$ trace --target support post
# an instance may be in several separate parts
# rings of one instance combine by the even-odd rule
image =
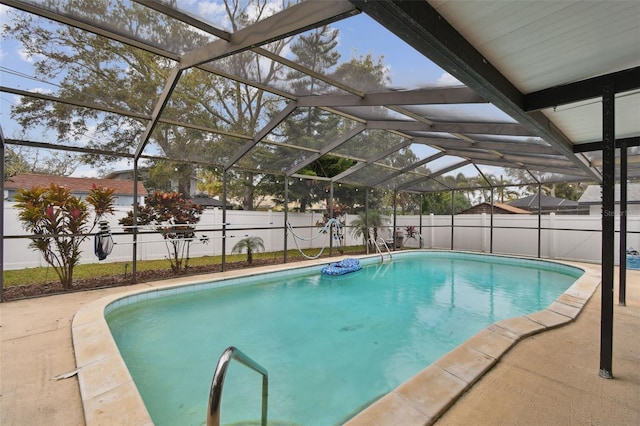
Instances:
[[[419,239],[418,244],[420,249],[425,248],[423,247],[424,243],[424,239],[422,235],[423,229],[423,211],[424,195],[422,192],[420,195],[420,201],[419,222]]]
[[[493,186],[491,189],[491,200],[490,221],[490,249],[489,253],[493,253],[493,248],[494,226],[494,195]]]
[[[369,192],[373,190],[369,188],[367,188],[365,194],[365,223],[366,235],[362,236],[365,241],[365,248],[366,254],[369,254],[369,244],[370,246],[369,239],[370,238],[369,231],[369,218],[368,220],[369,212]]]
[[[435,245],[435,216],[433,213],[429,213],[429,238],[430,236],[429,243],[429,247],[430,249],[434,247]]]
[[[284,249],[283,258],[283,262],[287,264],[288,258],[288,246],[287,242],[288,238],[288,213],[289,195],[288,191],[289,183],[289,178],[285,175],[284,182],[284,227],[283,231],[284,235],[284,242],[283,251]]]
[[[133,233],[132,256],[132,283],[137,283],[137,250],[138,230],[137,226],[139,202],[138,201],[138,158],[136,157],[133,161],[133,178],[134,182],[133,193],[133,212],[132,217]]]
[[[397,247],[396,240],[397,236],[396,232],[397,218],[397,199],[398,193],[394,189],[393,194],[393,216],[392,227],[393,225],[392,231],[393,245],[394,251]]]
[[[455,190],[452,190],[451,195],[452,193],[451,208],[451,250],[455,249],[454,248],[454,227],[455,207]]]
[[[222,224],[222,239],[221,246],[222,244],[221,262],[221,270],[223,273],[226,269],[226,257],[227,225],[227,208],[226,204],[227,198],[227,172],[226,168],[223,172],[222,193],[223,201]]]
[[[603,90],[602,102],[603,124],[602,156],[603,160],[602,171],[602,235],[601,260],[602,264],[601,305],[600,367],[599,375],[604,378],[613,379],[612,369],[613,323],[613,301],[615,217],[615,193],[614,189],[615,177],[615,93],[613,85],[607,85]]]
[[[541,183],[538,183],[537,187],[538,195],[538,227],[537,232],[538,230],[537,237],[537,257],[540,258],[541,256],[541,217],[542,219],[541,212]]]
[[[619,246],[619,296],[618,303],[622,306],[626,306],[626,273],[627,267],[626,263],[627,239],[627,169],[628,164],[627,151],[627,144],[624,139],[620,144],[620,223]]]
[[[332,218],[334,217],[334,213],[333,209],[334,203],[334,184],[332,180],[330,183],[330,193],[329,217]],[[335,225],[332,223],[328,231],[329,233],[329,257],[333,256],[333,239],[334,229]]]

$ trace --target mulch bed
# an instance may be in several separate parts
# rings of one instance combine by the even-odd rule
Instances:
[[[59,294],[105,288],[126,286],[131,284],[131,273],[111,276],[75,280],[72,289],[64,289],[59,282],[51,282],[26,285],[5,287],[3,290],[3,300],[8,301]],[[179,275],[175,274],[169,269],[146,271],[141,271],[137,272],[137,282],[140,283],[190,276],[220,272],[222,267],[219,263],[215,265],[210,265],[189,267],[188,271]],[[251,265],[246,262],[226,263],[226,270],[233,270],[261,266],[277,264],[282,263],[281,259],[254,259]],[[300,261],[305,260],[303,257],[288,258],[288,262]]]
[[[66,293],[104,288],[126,286],[131,284],[131,274],[125,274],[109,276],[74,280],[72,289],[63,289],[61,282],[51,282],[17,286],[12,286],[4,288],[3,293],[3,300],[8,301]],[[137,272],[137,282],[141,283],[189,276],[219,272],[221,271],[221,265],[211,265],[190,267],[187,271],[178,275],[174,274],[170,269],[143,271]],[[230,270],[281,263],[274,259],[256,259],[250,266],[246,262],[226,263],[226,270]]]

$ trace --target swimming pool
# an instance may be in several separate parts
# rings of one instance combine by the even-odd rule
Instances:
[[[136,296],[134,301],[121,300],[107,307],[107,319],[129,369],[156,424],[202,424],[211,378],[217,357],[227,346],[235,345],[268,369],[270,375],[269,420],[292,424],[331,424],[340,423],[488,325],[502,319],[537,311],[551,304],[583,272],[576,268],[545,262],[450,252],[410,252],[395,256],[392,263],[379,264],[379,258],[366,260],[362,271],[339,277],[319,276],[317,267],[287,272],[285,277],[269,274],[245,280],[221,282],[198,286],[219,288],[179,294],[180,289],[174,289],[172,298]],[[241,366],[232,364],[225,386],[222,415],[224,424],[259,418],[259,376]]]

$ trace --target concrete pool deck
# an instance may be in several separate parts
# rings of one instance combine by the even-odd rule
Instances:
[[[450,408],[437,420],[438,424],[450,425],[469,424],[640,424],[640,342],[636,335],[640,327],[640,271],[629,271],[627,285],[627,307],[618,306],[615,298],[614,319],[613,381],[598,377],[599,356],[600,290],[596,291],[575,321],[550,331],[525,338],[512,348]],[[78,378],[72,373],[77,369],[70,326],[76,312],[99,299],[127,291],[172,286],[178,281],[169,281],[139,284],[122,288],[106,289],[4,303],[0,305],[1,337],[0,425],[46,424],[51,425],[81,425],[86,423]],[[121,410],[128,411],[129,424],[145,424],[135,421],[137,413],[122,406]],[[425,417],[412,422],[407,418],[401,424],[425,424]],[[108,417],[94,424],[113,424]],[[594,270],[599,270],[599,266],[576,264]],[[263,272],[263,268],[250,273]]]

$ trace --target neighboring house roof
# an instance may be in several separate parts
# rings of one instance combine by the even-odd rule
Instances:
[[[598,185],[589,185],[578,201],[579,204],[588,205],[592,205],[601,204],[602,198],[601,187]],[[640,183],[627,183],[627,204],[640,204]],[[619,204],[620,198],[620,184],[615,184],[615,202]]]
[[[224,204],[221,200],[215,199],[210,197],[205,194],[197,194],[192,200],[194,204],[200,205],[206,208],[209,207],[218,207],[223,208]],[[227,206],[229,208],[231,207],[228,203]]]
[[[78,178],[65,176],[30,174],[19,174],[10,178],[6,181],[4,186],[6,190],[19,189],[24,189],[36,187],[49,187],[51,183],[66,187],[73,192],[78,193],[88,193],[94,184],[99,187],[106,187],[115,189],[114,195],[133,195],[133,181],[129,180],[124,180],[93,178]],[[137,185],[138,196],[146,196],[148,193],[142,182],[138,182]]]
[[[578,208],[579,205],[577,201],[554,197],[543,194],[540,198],[540,206],[542,210],[559,209],[573,209]],[[522,208],[529,210],[538,210],[538,194],[525,197],[506,203],[511,206]]]
[[[494,213],[519,214],[530,214],[531,212],[526,210],[511,206],[507,204],[499,203],[493,203],[493,209]],[[491,213],[491,204],[486,202],[476,205],[471,207],[459,213],[460,214],[468,214],[487,213]]]
[[[109,173],[105,176],[105,179],[121,179],[124,177],[133,176],[135,170],[131,169],[124,169],[126,170],[121,170],[113,171]],[[138,171],[142,173],[146,171],[147,170],[143,168]]]

